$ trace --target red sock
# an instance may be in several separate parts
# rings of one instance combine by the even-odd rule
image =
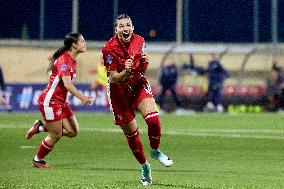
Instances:
[[[38,150],[36,154],[39,159],[44,159],[45,155],[46,156],[51,150],[52,152],[53,146],[49,145],[45,140],[43,140],[40,145]]]
[[[48,132],[48,131],[45,125],[41,126],[43,127],[43,132]]]
[[[160,144],[161,130],[160,122],[160,118],[158,112],[149,112],[144,118],[148,126],[148,134],[150,142],[150,145],[152,149],[158,149]]]
[[[128,142],[129,147],[131,150],[133,154],[139,163],[142,164],[146,162],[146,158],[144,152],[143,146],[141,142],[138,129],[137,130],[130,134],[125,134],[126,137]]]

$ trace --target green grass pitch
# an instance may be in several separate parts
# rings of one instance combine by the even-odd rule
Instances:
[[[149,146],[147,138],[147,127],[140,115],[137,118],[145,151],[152,168],[153,184],[151,188],[164,188],[219,189],[243,189],[284,188],[284,114],[278,114],[260,113],[258,114],[200,114],[183,116],[169,115],[162,115],[161,118],[163,135],[161,141],[161,149],[174,160],[174,165],[169,168],[162,167],[160,163],[150,158],[149,153]],[[111,114],[93,113],[76,113],[80,128],[80,134],[72,139],[64,137],[58,142],[54,150],[47,156],[46,161],[54,167],[50,169],[38,169],[31,166],[31,161],[35,154],[41,140],[45,137],[46,133],[37,134],[30,140],[25,140],[25,134],[39,114],[0,113],[0,189],[5,188],[42,188],[46,189],[75,188],[89,189],[98,188],[146,188],[140,184],[140,167],[128,148],[126,140],[118,127],[114,125]]]

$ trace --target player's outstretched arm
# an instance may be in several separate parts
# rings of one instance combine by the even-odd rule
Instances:
[[[71,77],[69,76],[65,76],[63,77],[62,78],[63,82],[65,87],[71,94],[75,96],[85,105],[90,105],[91,103],[91,97],[84,96],[73,84],[71,80]]]

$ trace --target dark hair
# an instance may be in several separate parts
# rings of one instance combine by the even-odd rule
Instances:
[[[132,21],[130,17],[131,16],[129,16],[126,14],[120,14],[116,19],[114,25],[114,27],[117,27],[117,21],[123,19],[127,18],[128,19]]]
[[[47,71],[48,72],[52,70],[55,60],[62,54],[66,51],[70,50],[70,47],[71,49],[73,43],[77,43],[79,39],[79,38],[81,35],[81,33],[69,33],[65,36],[64,41],[64,46],[63,46],[56,50],[52,56],[50,58],[50,63],[48,68]]]
[[[281,71],[281,67],[277,64],[278,63],[274,61],[272,66],[272,70],[277,71],[277,72]]]

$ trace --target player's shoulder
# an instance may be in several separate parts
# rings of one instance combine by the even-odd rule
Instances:
[[[58,58],[58,60],[63,60],[68,59],[70,55],[69,55],[67,51],[63,52]]]
[[[117,45],[117,41],[116,36],[114,36],[108,40],[104,45],[102,49],[103,52],[108,50],[112,48],[112,47]]]
[[[145,41],[144,37],[141,36],[137,34],[133,34],[133,36],[132,36],[134,40],[142,42],[146,42]]]
[[[56,63],[57,65],[62,64],[71,64],[72,60],[70,55],[69,55],[67,51],[65,52],[59,56],[56,60]]]

